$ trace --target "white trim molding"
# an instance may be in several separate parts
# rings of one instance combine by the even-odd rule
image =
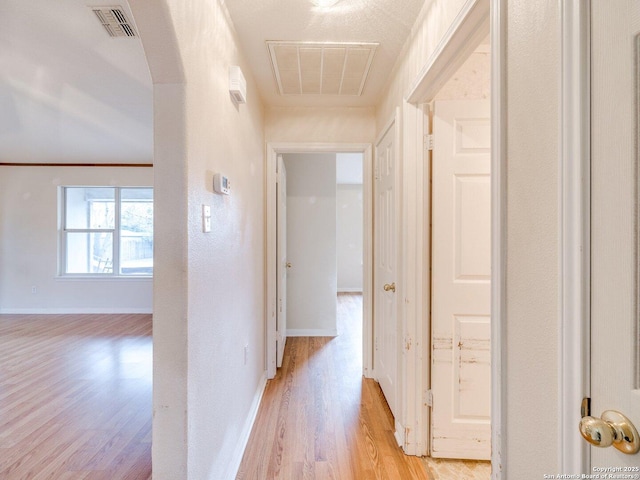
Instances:
[[[560,221],[559,304],[559,403],[558,408],[559,430],[559,471],[589,473],[589,446],[577,433],[582,398],[590,395],[590,234],[590,13],[591,5],[590,0],[566,0],[561,3],[561,24],[562,54],[561,77],[561,136],[559,202]]]
[[[467,0],[443,37],[416,78],[407,97],[408,102],[415,104],[431,101],[435,95],[453,75],[486,36],[489,29],[489,22],[490,0]]]
[[[153,312],[151,307],[132,308],[126,307],[46,307],[42,308],[0,308],[0,314],[18,314],[22,315],[27,314],[119,314],[152,314]]]
[[[507,464],[506,448],[507,442],[506,429],[507,407],[506,399],[508,387],[506,373],[507,343],[506,292],[507,268],[507,88],[506,52],[507,48],[507,0],[491,0],[490,12],[491,50],[491,204],[492,211],[491,239],[491,266],[492,270],[491,291],[491,404],[492,480],[500,480],[504,478]]]
[[[403,116],[402,221],[402,262],[403,268],[402,289],[402,345],[401,356],[404,391],[403,398],[403,421],[406,427],[403,442],[403,449],[406,454],[421,456],[427,455],[429,434],[429,408],[424,400],[430,374],[429,350],[431,329],[430,308],[430,216],[430,183],[429,152],[424,149],[424,140],[429,128],[429,108],[427,104],[415,105],[404,101],[402,112]]]

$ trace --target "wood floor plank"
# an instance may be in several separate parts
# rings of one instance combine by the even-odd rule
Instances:
[[[377,383],[361,376],[362,302],[360,295],[340,295],[339,300],[339,337],[292,337],[287,340],[283,365],[278,371],[275,379],[268,382],[252,433],[237,478],[239,480],[285,480],[314,479],[359,480],[363,479],[410,480],[427,480],[428,476],[420,458],[405,456],[395,442],[393,418]]]
[[[0,478],[4,480],[82,479],[151,479],[151,450],[152,320],[150,315],[0,315]]]

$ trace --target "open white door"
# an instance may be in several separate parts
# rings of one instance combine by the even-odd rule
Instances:
[[[438,101],[434,107],[433,133],[434,137],[432,187],[432,374],[431,456],[440,458],[489,459],[491,454],[490,425],[491,380],[490,376],[491,220],[490,155],[490,106],[488,101]]]
[[[592,0],[591,27],[592,38],[591,117],[591,357],[591,422],[584,419],[580,422],[583,427],[589,424],[590,436],[605,445],[611,442],[610,426],[600,420],[604,411],[615,410],[625,415],[636,427],[640,427],[640,397],[638,269],[638,64],[638,36],[640,32],[640,3],[636,0]],[[606,478],[640,478],[640,455],[624,453],[611,446],[607,448],[591,448],[591,468],[589,474],[606,473]],[[629,447],[631,442],[622,440],[613,444]]]
[[[396,175],[396,121],[389,125],[375,149],[374,220],[375,229],[374,240],[374,333],[375,340],[374,355],[375,374],[393,415],[397,420],[398,410],[398,340],[396,283],[397,275],[397,243],[396,200],[397,196]]]
[[[276,264],[277,284],[276,343],[276,361],[277,367],[281,367],[283,361],[285,345],[287,337],[287,272],[288,268],[287,255],[287,205],[286,172],[284,161],[282,155],[277,155],[277,197],[276,216],[277,230],[276,234],[277,250],[277,260]]]

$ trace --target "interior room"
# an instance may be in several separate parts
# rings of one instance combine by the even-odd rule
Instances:
[[[586,474],[608,466],[637,467],[635,434],[601,436],[621,422],[611,408],[640,424],[635,376],[638,345],[628,341],[637,329],[636,110],[638,2],[589,0],[382,0],[116,0],[3,0],[0,5],[0,324],[0,478],[116,478],[215,480],[278,478],[329,478],[504,479]],[[323,219],[323,228],[291,230],[281,206],[302,219]],[[283,157],[313,154],[306,191],[294,164]],[[330,258],[296,252],[296,240],[333,246]],[[357,179],[342,180],[338,155],[361,166]],[[302,299],[312,291],[327,297],[313,305]]]

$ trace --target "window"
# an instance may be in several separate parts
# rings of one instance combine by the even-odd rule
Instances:
[[[122,276],[151,276],[153,272],[153,189],[133,187],[62,187],[61,275]]]

